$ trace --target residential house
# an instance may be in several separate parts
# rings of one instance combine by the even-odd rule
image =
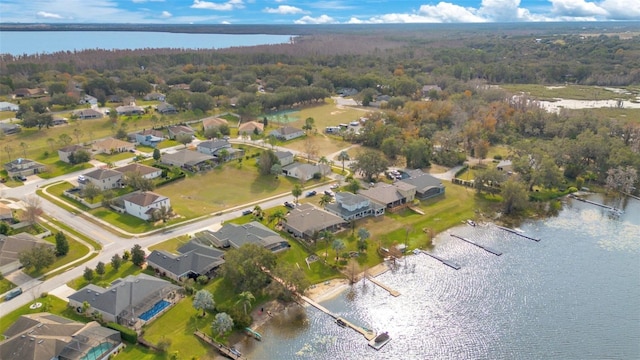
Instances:
[[[79,100],[80,105],[81,104],[88,104],[93,106],[94,105],[98,106],[98,99],[90,95],[86,94]]]
[[[0,111],[11,111],[15,112],[19,111],[19,105],[14,104],[9,102],[0,102]]]
[[[416,187],[416,199],[425,200],[437,196],[445,194],[445,187],[441,181],[429,174],[425,173],[419,169],[403,171],[410,177],[399,181],[400,182],[404,182]]]
[[[179,287],[161,279],[141,273],[137,275],[130,275],[123,279],[118,279],[106,288],[91,284],[81,289],[68,297],[70,307],[82,309],[85,302],[89,305],[88,313],[98,312],[105,322],[112,322],[131,327],[136,326],[140,321],[145,322],[160,313],[153,314],[146,312],[156,306],[166,306],[177,300]]]
[[[244,151],[242,149],[238,149],[232,148],[231,144],[226,140],[210,140],[202,142],[197,145],[196,150],[201,153],[214,156],[218,159],[225,161],[240,158],[244,155]],[[227,152],[225,159],[221,159],[223,149]]]
[[[44,312],[22,315],[4,332],[5,341],[0,342],[0,358],[7,360],[89,360],[110,359],[123,345],[120,332],[102,326],[96,321],[92,321],[86,324]]]
[[[153,214],[156,210],[164,207],[167,211],[171,207],[169,198],[165,196],[152,192],[137,192],[126,195],[122,198],[126,213],[134,216],[146,221],[153,220]]]
[[[53,126],[64,125],[68,124],[68,119],[63,117],[58,116],[54,116],[53,119],[52,124]]]
[[[304,130],[289,126],[284,126],[270,132],[269,136],[274,136],[279,139],[287,141],[300,137],[304,136],[305,134]]]
[[[164,102],[166,98],[166,95],[158,92],[153,92],[144,96],[144,100],[147,101],[160,101]]]
[[[0,202],[0,221],[5,221],[12,222],[13,220],[13,209],[6,204],[2,202]]]
[[[239,126],[238,131],[239,134],[246,134],[251,135],[256,133],[262,133],[264,130],[264,125],[261,123],[254,121],[250,121],[245,123],[244,123]]]
[[[160,177],[162,173],[162,169],[141,164],[137,163],[130,163],[130,164],[113,169],[115,171],[119,172],[124,175],[131,173],[135,173],[139,174],[142,178],[149,179],[154,179]]]
[[[30,159],[19,158],[8,163],[4,164],[4,169],[6,170],[9,177],[23,176],[27,176],[40,173],[46,170],[46,166]]]
[[[393,184],[378,183],[368,189],[359,190],[359,194],[368,198],[380,204],[383,204],[388,209],[392,211],[396,210],[410,204],[415,199],[416,191],[416,187],[410,184],[399,181]]]
[[[186,149],[182,149],[174,153],[167,153],[163,154],[160,161],[164,164],[171,166],[175,166],[193,171],[197,171],[206,169],[210,167],[212,162],[215,160],[215,157],[198,152]]]
[[[135,149],[135,144],[125,141],[113,138],[108,138],[101,140],[97,141],[92,144],[92,149],[98,153],[111,154],[124,152],[131,151]]]
[[[145,129],[135,134],[135,140],[137,144],[148,146],[155,148],[158,144],[164,140],[164,133],[159,130],[149,129]]]
[[[276,151],[275,154],[281,166],[286,166],[292,164],[294,161],[294,155],[292,152],[288,151]]]
[[[267,249],[276,252],[290,248],[290,246],[288,242],[275,232],[258,222],[254,221],[249,223],[240,225],[231,223],[226,224],[217,231],[206,231],[208,237],[200,241],[202,243],[206,241],[215,246],[223,248],[231,247],[236,249],[245,244],[254,244],[265,247]]]
[[[101,190],[105,190],[110,189],[117,188],[122,186],[122,173],[109,169],[98,168],[82,175],[78,176],[78,183],[80,188],[84,188],[90,182]]]
[[[286,222],[283,223],[284,229],[291,234],[300,238],[309,239],[313,237],[315,233],[323,231],[329,231],[334,232],[340,229],[345,222],[341,217],[319,208],[309,203],[304,203],[292,209],[286,218]]]
[[[92,109],[80,109],[82,110],[77,110],[72,113],[77,117],[77,118],[82,120],[91,119],[99,119],[104,117],[104,115],[102,112]]]
[[[337,91],[337,94],[342,97],[352,96],[357,94],[358,92],[358,90],[353,88],[342,88]]]
[[[70,156],[76,152],[81,150],[85,150],[86,149],[82,146],[78,145],[69,145],[62,148],[58,149],[58,153],[59,157],[60,160],[67,163],[71,163]]]
[[[176,139],[177,136],[183,134],[187,134],[191,136],[195,136],[195,132],[190,126],[186,125],[176,125],[174,126],[169,126],[168,129],[169,139]]]
[[[203,130],[205,131],[212,128],[218,128],[223,125],[228,125],[228,121],[225,119],[218,117],[208,117],[203,119],[202,118]]]
[[[31,89],[29,88],[20,88],[15,90],[13,94],[15,98],[31,98],[44,96],[46,93],[44,89],[38,88]]]
[[[161,114],[165,115],[166,114],[174,114],[178,113],[178,110],[172,105],[164,102],[159,104],[156,107],[156,111]]]
[[[315,174],[319,173],[322,177],[331,172],[331,170],[329,166],[325,164],[315,164],[301,163],[296,162],[282,167],[282,171],[284,175],[302,180],[303,181],[307,181],[313,178]]]
[[[20,126],[16,124],[4,122],[0,122],[0,131],[6,135],[16,134],[20,132],[21,130]]]
[[[179,84],[175,84],[168,86],[173,90],[186,90],[186,91],[190,90],[190,85],[185,83],[181,83]]]
[[[511,160],[502,160],[496,165],[497,170],[501,171],[510,172],[513,170],[513,165]]]
[[[53,250],[55,249],[55,245],[28,233],[24,232],[13,235],[7,236],[0,234],[0,274],[7,274],[19,269],[22,266],[19,260],[19,254],[39,246],[43,246]]]
[[[145,113],[145,111],[142,107],[134,105],[122,105],[124,106],[120,106],[116,107],[116,111],[119,116],[128,115],[141,115]]]
[[[163,250],[154,250],[147,258],[147,264],[155,270],[157,274],[179,282],[189,279],[195,279],[201,275],[212,277],[215,270],[219,268],[224,262],[224,252],[209,246],[205,246],[193,240],[178,249],[178,254],[174,254]]]
[[[337,192],[335,195],[335,202],[331,203],[325,205],[324,209],[329,212],[340,217],[346,222],[372,216],[377,217],[385,214],[385,206],[377,203],[368,198],[358,194],[354,194],[347,192]]]

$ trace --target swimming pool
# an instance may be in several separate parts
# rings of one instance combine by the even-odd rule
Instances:
[[[170,305],[169,301],[163,300],[158,301],[153,307],[139,316],[139,318],[145,321],[147,321],[154,317],[156,315],[161,311]]]
[[[104,342],[92,348],[87,354],[83,356],[80,360],[94,360],[101,359],[102,355],[103,355],[112,349],[114,345],[106,342]]]

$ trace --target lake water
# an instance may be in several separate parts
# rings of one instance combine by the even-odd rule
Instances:
[[[245,339],[239,344],[250,359],[566,359],[640,359],[640,204],[638,200],[611,204],[625,210],[618,218],[600,207],[568,199],[565,207],[556,217],[524,223],[521,228],[526,234],[543,240],[535,242],[501,230],[492,225],[472,227],[466,225],[452,229],[451,232],[502,252],[503,256],[496,256],[444,233],[437,238],[431,253],[461,265],[461,269],[456,271],[425,255],[409,255],[398,268],[376,278],[402,294],[395,298],[369,282],[359,283],[353,287],[355,296],[351,298],[346,292],[321,304],[354,323],[379,331],[387,331],[393,340],[379,351],[369,348],[363,336],[350,329],[337,326],[329,316],[313,308],[306,308],[307,321],[296,323],[280,317],[260,330],[264,341]],[[591,200],[602,202],[602,198],[594,195]]]
[[[290,35],[271,35],[257,34],[247,35],[225,34],[201,34],[179,33],[147,32],[90,31],[1,31],[0,36],[0,53],[16,55],[46,53],[51,53],[61,51],[79,51],[89,49],[133,49],[158,48],[209,49],[215,49],[242,46],[249,46],[271,44],[287,43],[290,39]]]

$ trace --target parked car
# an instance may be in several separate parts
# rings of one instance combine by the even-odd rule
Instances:
[[[307,192],[306,197],[311,197],[316,195],[318,193],[315,190]]]
[[[23,182],[27,181],[27,177],[26,177],[22,175],[18,175],[20,176],[16,176],[16,179]]]
[[[330,187],[330,189],[335,189],[339,188],[339,184],[335,183],[337,184],[332,184]]]
[[[253,213],[253,211],[249,209],[242,211],[242,215],[244,216],[249,215]]]
[[[324,194],[332,197],[334,196],[334,193],[332,191],[326,190],[325,189]]]
[[[22,292],[23,292],[21,288],[18,288],[11,291],[6,295],[4,300],[7,301],[8,301],[22,294]]]
[[[293,203],[291,203],[287,201],[285,201],[284,204],[284,206],[288,208],[293,209],[295,208],[295,204]]]

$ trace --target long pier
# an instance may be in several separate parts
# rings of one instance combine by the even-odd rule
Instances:
[[[365,273],[365,278],[371,281],[371,282],[385,290],[395,297],[399,296],[400,294],[399,292],[393,289],[382,283],[373,277]]]
[[[583,202],[597,206],[607,209],[611,211],[620,212],[622,212],[622,210],[618,209],[617,208],[602,204],[589,200],[580,197],[572,194],[570,194],[570,197],[579,201]],[[633,195],[628,194],[632,197]]]
[[[524,238],[538,242],[542,239],[540,239],[534,238],[521,233],[513,229],[497,225],[496,226],[496,227],[502,230],[506,231]]]
[[[230,348],[216,341],[209,336],[202,332],[198,330],[194,331],[194,335],[213,347],[217,350],[223,355],[231,359],[236,360],[247,360],[246,358],[236,354],[232,352]]]
[[[502,254],[502,252],[500,252],[489,247],[478,244],[471,241],[463,237],[454,234],[450,234],[451,237],[457,238],[470,244],[480,248],[484,250],[497,256],[503,255]]]
[[[300,295],[300,298],[310,305],[315,307],[321,311],[327,314],[333,318],[337,321],[339,320],[346,327],[348,327],[363,335],[369,342],[376,337],[376,333],[373,331],[360,326],[358,326],[340,317],[318,303],[303,295]]]
[[[439,261],[443,264],[452,268],[456,270],[458,270],[462,267],[454,262],[441,258],[435,255],[429,253],[423,250],[418,249],[414,249],[414,253],[421,253],[433,258]]]

